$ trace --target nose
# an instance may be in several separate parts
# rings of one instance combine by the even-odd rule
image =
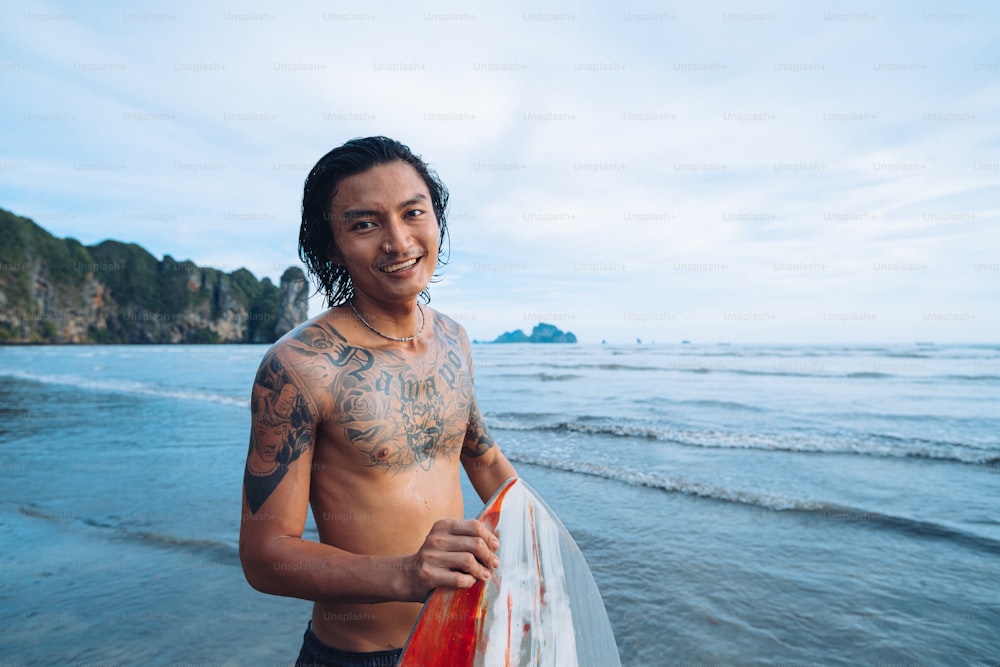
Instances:
[[[407,226],[403,220],[397,216],[392,216],[387,222],[384,227],[383,236],[383,244],[382,249],[388,254],[402,254],[409,246],[411,237]]]

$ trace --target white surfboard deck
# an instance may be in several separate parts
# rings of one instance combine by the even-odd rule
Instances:
[[[536,666],[543,667],[620,667],[620,658],[603,600],[583,555],[557,516],[523,480],[511,479],[490,499],[479,518],[499,536],[499,566],[490,580],[466,589],[436,589],[428,598],[398,665],[402,667],[438,665],[453,667]]]

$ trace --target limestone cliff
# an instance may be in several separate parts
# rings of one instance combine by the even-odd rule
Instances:
[[[301,270],[292,267],[282,276],[280,289],[267,278],[259,281],[246,268],[227,273],[169,257],[158,260],[139,245],[110,240],[89,247],[72,238],[58,239],[30,220],[0,209],[0,343],[268,343],[306,319],[307,282]]]
[[[540,323],[533,328],[531,335],[527,335],[520,329],[503,333],[491,342],[495,343],[576,343],[578,338],[571,332],[564,332],[553,325],[546,323]]]
[[[289,267],[281,277],[278,316],[274,334],[276,339],[308,318],[308,308],[309,284],[303,272],[298,267]]]

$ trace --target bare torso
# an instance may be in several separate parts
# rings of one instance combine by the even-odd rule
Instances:
[[[273,350],[281,366],[302,390],[301,399],[318,418],[311,464],[309,499],[321,542],[355,554],[400,555],[417,552],[434,523],[443,518],[463,518],[459,460],[475,402],[467,337],[452,321],[425,308],[429,330],[414,345],[400,346],[388,341],[367,347],[347,339],[354,330],[338,310],[333,310],[305,325]],[[344,650],[369,651],[402,646],[419,612],[421,603],[407,602],[360,603],[315,602],[312,629],[323,642]]]

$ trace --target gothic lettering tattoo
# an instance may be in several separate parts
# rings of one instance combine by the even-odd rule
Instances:
[[[351,444],[365,455],[365,465],[396,474],[414,466],[428,471],[438,457],[454,456],[461,447],[471,405],[472,389],[462,358],[451,349],[455,340],[441,340],[419,363],[394,351],[380,351],[371,364],[341,376],[333,394],[338,398],[333,420],[342,426]]]

